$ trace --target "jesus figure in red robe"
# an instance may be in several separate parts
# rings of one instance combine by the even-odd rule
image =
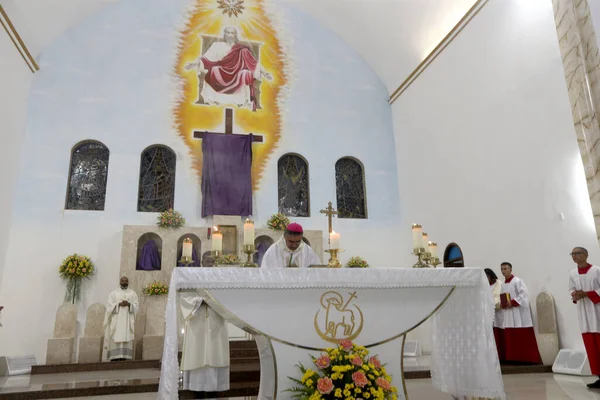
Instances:
[[[600,267],[589,264],[587,260],[588,256],[587,249],[580,247],[575,247],[571,254],[573,260],[578,266],[570,272],[569,288],[573,301],[577,306],[578,319],[592,374],[596,375],[600,377]],[[600,378],[596,382],[586,385],[590,388],[595,389],[600,389]]]
[[[223,41],[214,42],[200,59],[196,63],[188,64],[186,69],[196,65],[200,76],[204,76],[204,83],[201,94],[205,103],[210,105],[231,104],[240,107],[248,107],[255,111],[257,107],[257,94],[254,85],[255,81],[264,79],[272,80],[272,75],[264,70],[248,46],[239,42],[237,29],[233,27],[227,27],[224,31]]]

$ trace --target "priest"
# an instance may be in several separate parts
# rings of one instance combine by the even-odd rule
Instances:
[[[283,236],[266,251],[262,260],[261,268],[278,268],[293,267],[306,268],[312,265],[318,265],[322,263],[319,258],[312,248],[303,242],[303,229],[301,225],[296,223],[290,223],[286,228]]]
[[[512,264],[504,261],[501,265],[501,272],[505,279],[500,296],[508,301],[501,301],[500,319],[501,325],[494,328],[500,362],[515,364],[538,364],[542,363],[532,322],[528,291],[524,282],[512,274]]]
[[[120,361],[133,359],[133,350],[135,317],[138,311],[139,304],[137,295],[134,290],[128,289],[128,277],[120,277],[120,288],[110,293],[103,326],[105,332],[104,345],[103,360]]]
[[[587,260],[588,256],[588,251],[582,247],[575,247],[571,254],[573,261],[577,264],[577,268],[570,272],[569,288],[573,302],[576,304],[579,324],[587,354],[592,374],[596,375],[600,378],[600,267],[589,264]],[[587,385],[590,389],[600,389],[600,379],[595,382]]]
[[[206,392],[227,391],[230,387],[230,367],[229,336],[226,321],[204,302],[204,298],[194,290],[184,290],[179,293],[180,305],[184,322],[184,338],[182,352],[181,369],[183,373],[183,389],[199,392]]]

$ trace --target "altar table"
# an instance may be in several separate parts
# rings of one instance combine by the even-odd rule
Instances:
[[[346,338],[367,347],[372,355],[378,354],[398,389],[398,400],[407,399],[402,370],[402,355],[406,334],[433,315],[431,376],[435,387],[454,396],[505,399],[501,373],[492,329],[494,312],[489,284],[483,270],[474,268],[415,269],[401,268],[341,269],[319,269],[177,268],[173,271],[168,295],[164,349],[158,398],[164,400],[177,399],[180,370],[178,363],[177,291],[184,289],[196,289],[208,304],[229,322],[254,335],[261,355],[261,384],[259,399],[290,399],[290,393],[283,391],[291,386],[290,376],[300,378],[300,373],[294,366],[300,362],[307,366],[312,364],[310,355],[318,356],[320,349],[335,346],[335,341]]]

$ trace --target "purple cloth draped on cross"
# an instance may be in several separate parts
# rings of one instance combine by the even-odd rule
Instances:
[[[227,135],[208,133],[203,134],[202,149],[203,154],[202,189],[202,217],[217,215],[236,215],[245,216],[252,215],[252,191],[251,176],[253,135]]]
[[[142,249],[142,251],[137,263],[136,268],[138,270],[161,270],[161,262],[157,246],[154,240],[147,241]]]

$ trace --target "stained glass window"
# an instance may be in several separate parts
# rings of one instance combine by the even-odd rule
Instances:
[[[160,145],[156,145],[148,148],[142,153],[141,157],[139,187],[138,200],[138,211],[145,212],[162,212],[173,208],[174,203],[176,155],[170,148]]]
[[[338,218],[351,218],[362,219],[367,218],[365,191],[363,168],[359,162],[351,158],[345,157],[337,161],[335,166],[336,180],[336,191],[338,214]]]
[[[287,216],[302,217],[306,217],[310,216],[309,205],[309,174],[307,162],[301,156],[290,154],[286,154],[281,157],[278,162],[278,207],[280,212]]]
[[[105,203],[109,158],[109,151],[107,147],[101,143],[96,141],[86,141],[78,145],[72,150],[68,188],[66,205],[66,209],[77,210],[91,210],[100,211],[104,210]]]

